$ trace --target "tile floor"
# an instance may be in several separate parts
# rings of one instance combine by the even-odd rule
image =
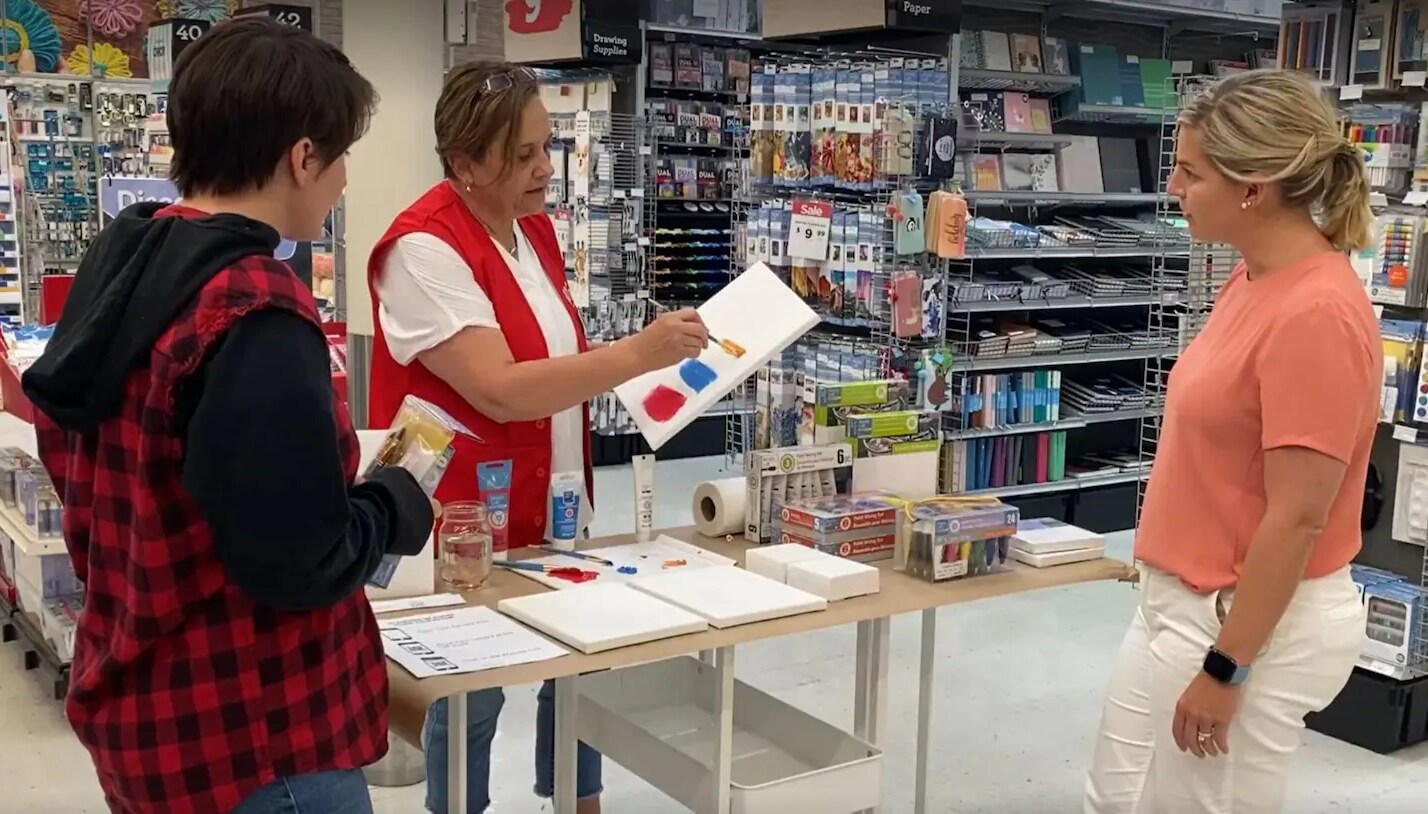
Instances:
[[[1079,793],[1107,674],[1136,597],[1123,585],[1095,584],[944,609],[940,618],[936,710],[940,720],[931,743],[937,766],[929,810],[941,814],[1031,814],[1079,811]],[[102,814],[103,803],[85,755],[68,730],[43,675],[23,672],[19,645],[0,645],[0,762],[4,779],[0,814]],[[1384,757],[1308,732],[1293,777],[1288,814],[1406,814],[1423,811],[1428,790],[1428,748]],[[737,664],[739,677],[832,722],[851,728],[853,630],[839,629],[740,648]],[[900,814],[911,809],[918,631],[916,617],[904,617],[892,623],[891,693],[883,780],[885,812]],[[494,754],[493,788],[496,814],[533,814],[550,808],[530,796],[534,688],[511,688]],[[659,464],[657,526],[688,524],[689,495],[697,482],[724,475],[720,458]],[[620,768],[606,764],[606,810],[612,814],[666,814],[677,809],[672,802]],[[628,467],[604,469],[597,474],[600,515],[593,530],[598,535],[629,530],[632,514],[632,477]],[[422,810],[423,786],[373,790],[379,814],[416,814]],[[1114,535],[1114,554],[1129,554],[1129,534]]]

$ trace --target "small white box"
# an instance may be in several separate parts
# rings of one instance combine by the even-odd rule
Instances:
[[[745,569],[756,574],[781,583],[787,583],[787,567],[792,563],[809,560],[823,555],[815,549],[799,544],[781,544],[749,549],[745,556]]]
[[[1060,550],[1049,553],[1038,553],[1021,548],[1013,547],[1009,552],[1012,559],[1022,564],[1035,568],[1044,568],[1090,561],[1104,558],[1104,546],[1087,548]]]
[[[814,558],[792,562],[787,565],[787,585],[820,596],[830,601],[838,601],[854,597],[878,593],[880,588],[879,573],[876,567],[820,553]]]

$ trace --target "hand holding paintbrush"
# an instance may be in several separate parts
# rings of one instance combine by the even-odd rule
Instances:
[[[661,319],[689,315],[703,327],[703,323],[697,312],[692,309],[673,310],[653,300],[646,301],[663,315]],[[708,333],[706,327],[705,332],[708,342],[711,342],[735,358],[740,358],[746,353],[745,349],[732,341],[718,338]]]

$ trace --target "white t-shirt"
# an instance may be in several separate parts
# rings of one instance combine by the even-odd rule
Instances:
[[[376,287],[380,303],[378,315],[392,357],[405,366],[423,352],[432,349],[468,327],[500,328],[491,299],[476,283],[472,269],[448,243],[430,233],[410,233],[399,238],[388,252]],[[579,353],[577,331],[561,296],[521,228],[516,228],[518,258],[495,242],[540,326],[551,358]],[[585,469],[584,443],[587,432],[581,404],[554,415],[550,420],[552,449],[551,473],[576,472],[583,474]],[[592,512],[588,493],[582,503],[582,525],[588,525]]]

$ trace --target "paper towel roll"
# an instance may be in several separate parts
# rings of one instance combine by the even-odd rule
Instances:
[[[746,482],[744,478],[728,478],[699,484],[694,491],[692,508],[694,524],[699,533],[706,536],[717,537],[742,533],[745,524]]]

